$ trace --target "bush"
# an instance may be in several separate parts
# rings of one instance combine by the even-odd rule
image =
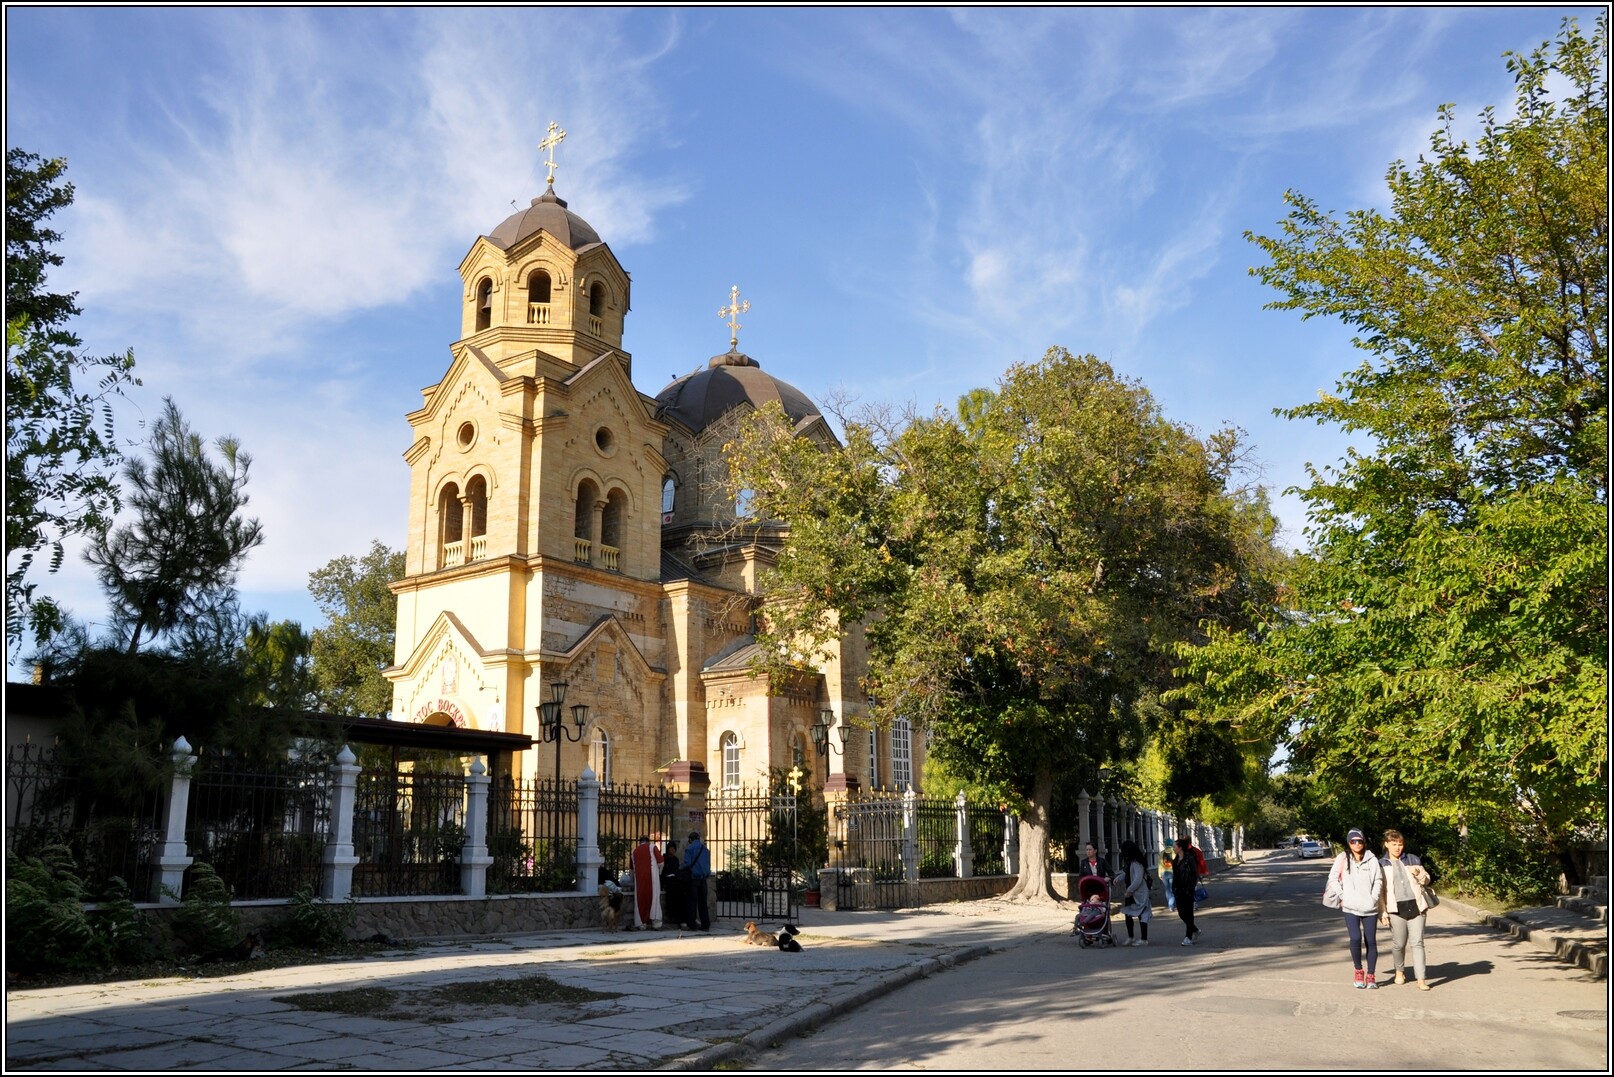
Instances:
[[[347,932],[356,925],[357,909],[355,900],[350,897],[345,902],[333,902],[317,897],[312,887],[303,887],[294,894],[284,914],[275,925],[276,940],[289,946],[311,949],[323,949],[337,946],[347,941]]]
[[[101,940],[110,959],[117,964],[138,964],[154,960],[158,957],[160,948],[154,940],[154,927],[150,918],[133,904],[128,884],[119,876],[109,880],[97,908],[89,916],[92,928]]]
[[[30,972],[91,968],[109,960],[105,939],[97,934],[84,907],[85,889],[70,850],[60,844],[45,847],[38,857],[21,858],[7,852],[6,909],[6,958],[9,971]]]
[[[240,947],[245,938],[239,913],[231,906],[231,892],[209,864],[197,861],[189,870],[190,881],[186,886],[179,911],[174,918],[174,931],[180,942],[202,958],[232,953]]]

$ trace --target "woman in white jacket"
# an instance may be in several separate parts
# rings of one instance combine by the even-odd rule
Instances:
[[[1395,972],[1394,984],[1405,983],[1404,965],[1412,964],[1419,989],[1431,990],[1427,979],[1424,938],[1428,905],[1426,888],[1432,879],[1416,855],[1404,852],[1405,840],[1401,832],[1391,829],[1384,832],[1386,855],[1379,861],[1385,878],[1380,910],[1379,925],[1391,927],[1392,941],[1391,954]]]
[[[1358,829],[1351,829],[1347,836],[1347,850],[1337,857],[1331,869],[1328,889],[1339,897],[1347,928],[1354,971],[1354,986],[1359,989],[1376,989],[1375,975],[1377,959],[1376,935],[1384,880],[1381,863],[1367,848],[1364,833]]]

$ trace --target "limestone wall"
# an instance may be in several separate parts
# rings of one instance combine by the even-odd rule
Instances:
[[[361,939],[380,933],[391,939],[420,939],[453,936],[508,935],[548,931],[587,929],[600,927],[599,899],[596,895],[578,894],[522,895],[469,898],[458,896],[397,898],[360,898],[355,903],[357,918],[348,935]],[[247,929],[263,929],[281,917],[287,904],[283,901],[257,901],[234,903]],[[141,906],[160,921],[169,922],[179,910],[177,906]]]

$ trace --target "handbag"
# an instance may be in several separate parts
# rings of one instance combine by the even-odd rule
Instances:
[[[1322,899],[1323,904],[1328,908],[1337,910],[1342,908],[1343,898],[1342,879],[1343,863],[1336,861],[1337,870],[1331,872]]]
[[[1202,903],[1208,900],[1208,891],[1205,886],[1196,884],[1194,892],[1194,900],[1196,904]]]

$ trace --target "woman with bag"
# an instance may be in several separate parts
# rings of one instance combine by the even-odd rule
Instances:
[[[1415,854],[1404,853],[1405,840],[1398,831],[1391,829],[1384,832],[1386,855],[1379,861],[1385,878],[1380,905],[1379,923],[1390,927],[1392,932],[1392,956],[1395,984],[1405,984],[1404,964],[1409,948],[1418,989],[1431,990],[1426,977],[1424,938],[1429,899],[1426,889],[1432,879]]]
[[[1176,910],[1184,925],[1185,935],[1180,945],[1191,946],[1200,935],[1194,916],[1196,890],[1199,884],[1198,862],[1191,852],[1192,846],[1187,838],[1179,838],[1175,842],[1176,854],[1174,862],[1172,887]]]
[[[1148,946],[1148,926],[1151,919],[1151,907],[1148,875],[1142,850],[1134,841],[1126,840],[1121,845],[1122,877],[1125,881],[1122,911],[1125,917],[1128,938],[1119,944],[1125,946]],[[1135,916],[1140,926],[1141,938],[1133,939]]]
[[[1363,831],[1353,828],[1347,834],[1347,851],[1340,854],[1333,863],[1323,898],[1325,905],[1343,910],[1354,969],[1354,988],[1377,989],[1375,975],[1377,959],[1376,930],[1384,886],[1384,875],[1379,861],[1367,848]]]

